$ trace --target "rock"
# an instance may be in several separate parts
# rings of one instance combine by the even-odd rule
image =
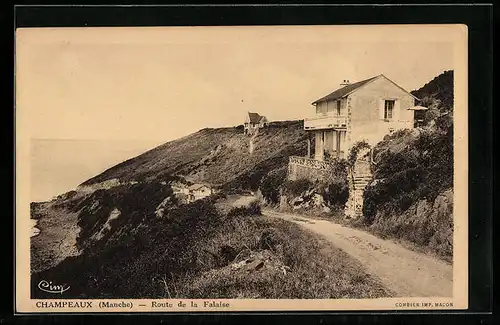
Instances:
[[[156,207],[155,214],[158,218],[163,217],[163,214],[166,207],[171,204],[171,198],[169,197],[167,197]]]
[[[422,216],[426,215],[427,209],[428,211],[428,206],[427,201],[423,200],[422,200],[418,202],[416,209],[416,214],[418,215],[422,215]]]
[[[231,268],[234,270],[237,270],[241,268],[247,264],[247,260],[245,260],[235,263],[231,264]]]
[[[434,202],[433,209],[433,210],[439,217],[448,215],[448,214],[452,213],[452,192],[448,191],[447,191],[437,197]]]
[[[322,195],[315,193],[313,196],[313,201],[315,206],[322,206],[324,204],[324,200]]]
[[[260,258],[249,263],[245,266],[246,271],[249,272],[257,271],[263,267],[265,262],[262,260]]]
[[[324,206],[323,208],[323,212],[327,213],[331,212],[331,210],[328,206]]]
[[[162,208],[160,208],[156,210],[155,213],[156,217],[160,218],[164,216],[163,215],[164,209]]]
[[[98,209],[100,204],[99,200],[97,200],[93,202],[89,209],[90,211],[94,212]]]
[[[312,189],[306,190],[306,191],[303,196],[306,197],[308,197],[314,194],[315,193],[315,189],[313,187]]]
[[[290,203],[292,206],[296,206],[301,204],[304,201],[302,197],[300,197],[292,199]]]

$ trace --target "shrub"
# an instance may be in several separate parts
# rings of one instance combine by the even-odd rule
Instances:
[[[378,162],[374,171],[374,175],[378,182],[367,187],[364,192],[363,214],[368,224],[372,223],[379,213],[381,217],[392,213],[399,214],[405,211],[418,200],[434,200],[440,192],[452,186],[453,180],[453,143],[451,126],[446,133],[436,130],[422,132],[417,138],[413,139],[406,133],[401,133],[400,137],[408,137],[408,139],[401,139],[405,145],[400,151],[396,152],[381,149],[388,146],[388,142],[382,142],[378,144],[376,150],[380,152]],[[397,139],[393,134],[390,139]]]
[[[278,121],[270,122],[267,126],[270,128],[275,128],[294,127],[298,127],[302,129],[303,127],[303,120],[293,120],[291,121],[287,120],[285,121]]]
[[[283,187],[287,194],[290,194],[294,196],[299,196],[303,193],[310,189],[312,185],[313,185],[311,181],[307,179],[301,179],[297,180],[287,180],[283,185]]]
[[[357,158],[359,151],[360,151],[364,149],[370,149],[371,147],[367,141],[366,140],[362,140],[355,143],[354,143],[349,152],[348,156],[347,161],[350,167],[353,167],[358,157]]]
[[[404,170],[410,168],[415,168],[418,164],[417,156],[416,158],[411,152],[399,153],[393,153],[389,151],[384,151],[380,156],[380,160],[377,164],[376,169],[374,173],[375,178],[385,178],[393,176],[395,171],[399,171]]]
[[[253,216],[257,216],[261,215],[261,209],[260,202],[257,200],[253,200],[255,201],[250,202],[248,206],[236,207],[233,208],[228,212],[228,216],[231,217],[240,216],[238,217]]]
[[[227,193],[223,192],[224,191],[220,191],[218,192],[217,192],[213,194],[212,195],[213,200],[215,200],[215,201],[227,198]]]
[[[440,114],[439,109],[435,108],[431,108],[424,112],[424,125],[429,125],[432,123],[430,122],[436,121],[436,120]]]
[[[342,182],[346,180],[347,180],[348,168],[348,163],[346,159],[340,158],[332,158],[330,161],[332,167],[330,171],[330,175],[328,179],[331,182]]]
[[[345,206],[349,196],[349,190],[347,180],[343,182],[332,182],[323,187],[322,194],[323,198],[328,205],[334,207],[341,207]]]
[[[286,179],[286,168],[279,168],[281,169],[274,170],[268,173],[262,180],[260,187],[261,192],[266,201],[270,203],[275,204],[279,203],[280,197],[280,188]]]
[[[259,238],[258,245],[260,249],[263,249],[276,250],[278,246],[282,245],[286,242],[287,238],[283,232],[273,227],[268,227],[270,228],[265,228],[262,232]]]

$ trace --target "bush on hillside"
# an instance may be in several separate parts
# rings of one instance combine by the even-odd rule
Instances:
[[[80,248],[88,247],[95,244],[92,239],[94,234],[105,225],[112,210],[116,208],[120,211],[120,217],[113,221],[119,225],[125,223],[132,228],[139,225],[148,215],[152,215],[160,203],[166,198],[172,196],[173,192],[169,186],[165,186],[158,183],[140,183],[132,185],[122,185],[106,190],[102,189],[98,190],[87,196],[76,205],[72,210],[79,211],[78,225],[81,229],[77,240],[77,243]],[[117,227],[113,227],[100,241],[99,245],[102,247]]]
[[[427,104],[425,101],[428,97],[439,102],[439,109],[445,111],[453,109],[454,101],[454,70],[448,70],[439,75],[419,89],[411,92],[414,95],[423,101],[418,104],[425,106]]]
[[[369,184],[364,193],[363,215],[368,223],[372,223],[377,214],[401,213],[408,209],[412,204],[421,199],[434,200],[440,192],[452,186],[453,180],[453,145],[452,126],[447,132],[433,131],[422,132],[417,138],[408,142],[400,152],[394,152],[387,150],[380,151],[381,147],[386,146],[387,142],[381,142],[378,146],[379,158],[374,173],[374,178],[378,180],[373,184]]]
[[[258,216],[262,215],[260,202],[257,200],[253,200],[255,201],[250,202],[247,206],[235,207],[230,210],[227,215],[230,217],[241,217],[254,216]]]
[[[359,150],[360,151],[364,149],[371,149],[371,147],[367,141],[366,140],[362,140],[355,143],[353,145],[350,149],[348,155],[347,161],[349,166],[353,167],[358,157]]]
[[[331,166],[331,170],[329,171],[329,175],[328,180],[331,182],[341,182],[345,180],[347,180],[348,170],[349,164],[347,160],[342,158],[331,158],[329,161]]]
[[[308,190],[313,186],[313,184],[310,180],[306,179],[299,179],[297,180],[288,180],[284,182],[283,187],[284,190],[286,194],[289,194],[296,197],[299,196],[304,193]]]
[[[341,182],[331,182],[325,185],[322,189],[321,193],[324,200],[327,204],[331,207],[343,208],[345,205],[349,197],[349,190],[347,180]]]
[[[293,120],[289,121],[288,120],[284,121],[278,121],[270,122],[268,125],[269,128],[274,128],[293,127],[298,127],[303,128],[303,120]]]
[[[272,204],[278,204],[280,201],[280,189],[282,185],[285,181],[287,176],[287,171],[284,167],[270,172],[265,176],[264,176],[260,185],[260,188],[262,195],[266,201]]]
[[[168,297],[162,284],[163,277],[170,286],[173,280],[173,275],[183,275],[189,272],[196,272],[204,268],[215,266],[208,259],[203,265],[199,260],[200,249],[189,249],[193,244],[204,240],[213,234],[221,225],[223,221],[211,199],[202,199],[169,211],[167,216],[161,219],[155,218],[151,215],[144,215],[138,211],[120,216],[116,221],[124,220],[119,229],[119,237],[106,245],[90,246],[84,249],[84,254],[66,259],[54,268],[32,275],[32,296],[44,298],[52,297],[36,289],[36,284],[42,279],[49,278],[58,283],[71,283],[71,290],[65,293],[65,297],[76,298],[86,297],[101,298],[120,297],[127,298]],[[140,223],[134,222],[136,218],[141,219]]]

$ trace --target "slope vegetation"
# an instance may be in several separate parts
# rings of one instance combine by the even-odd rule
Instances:
[[[374,149],[374,159],[376,164],[373,168],[373,179],[364,193],[364,221],[378,234],[406,240],[447,260],[451,260],[453,252],[453,177],[454,173],[453,148],[453,70],[444,72],[419,89],[411,93],[422,99],[423,104],[429,108],[425,118],[426,124],[423,128],[399,131],[385,137]]]
[[[172,175],[181,176],[194,183],[199,182],[207,183],[216,186],[239,186],[253,182],[255,189],[260,178],[273,168],[287,163],[289,155],[301,155],[305,153],[306,148],[304,140],[306,135],[302,126],[302,121],[273,122],[254,137],[244,135],[242,127],[211,129],[204,129],[183,138],[166,143],[143,154],[119,164],[88,180],[81,185],[90,185],[116,179],[125,182],[133,181],[154,180],[159,181]]]
[[[368,298],[383,297],[389,294],[380,282],[366,273],[361,265],[339,249],[333,247],[317,236],[301,229],[296,225],[260,215],[260,209],[254,204],[247,207],[235,207],[227,212],[218,208],[216,201],[225,200],[223,196],[207,198],[185,205],[170,204],[161,216],[155,215],[156,205],[171,193],[166,185],[163,190],[153,183],[140,183],[127,187],[96,191],[90,195],[67,203],[65,209],[78,211],[78,223],[81,229],[77,242],[82,254],[66,258],[57,265],[33,274],[31,280],[32,298],[53,298],[52,294],[47,294],[37,289],[38,282],[45,279],[69,285],[71,289],[61,294],[62,298],[292,298]]]
[[[376,146],[374,150],[374,158],[377,163],[374,167],[374,178],[364,192],[364,203],[363,210],[364,220],[373,230],[379,234],[407,240],[431,251],[446,259],[451,259],[453,242],[453,133],[451,127],[446,133],[430,129],[397,132],[390,136]]]
[[[411,92],[414,95],[424,101],[428,101],[428,99],[433,99],[439,102],[440,109],[443,111],[449,110],[453,108],[454,98],[454,92],[453,83],[454,77],[453,70],[448,70],[437,76],[426,84],[420,88]]]

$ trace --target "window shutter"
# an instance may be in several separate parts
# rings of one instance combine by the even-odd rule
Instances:
[[[384,99],[380,99],[379,102],[379,117],[380,119],[384,119],[384,113],[385,101]]]

